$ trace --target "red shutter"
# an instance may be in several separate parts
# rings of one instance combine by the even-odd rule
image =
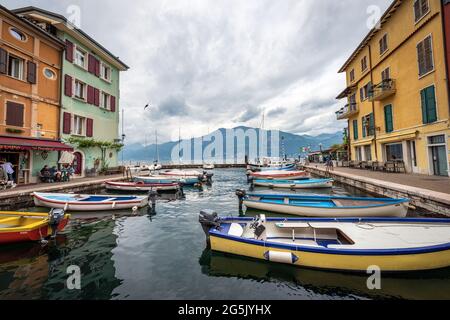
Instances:
[[[27,64],[27,81],[32,84],[36,84],[36,65],[34,62],[30,61],[28,61]]]
[[[90,104],[94,104],[95,100],[94,99],[94,87],[93,87],[89,85],[88,84],[87,91],[87,103]]]
[[[70,134],[71,132],[71,114],[66,112],[64,112],[63,115],[63,133],[66,134]]]
[[[65,77],[65,81],[64,92],[66,96],[72,97],[72,78],[71,76],[66,74]]]
[[[7,72],[7,67],[8,53],[5,49],[1,48],[0,49],[0,73],[2,74],[6,74]]]
[[[95,71],[95,59],[90,53],[88,56],[88,72],[90,73],[94,73]]]
[[[86,136],[88,137],[92,137],[93,135],[93,119],[87,118],[86,127]]]
[[[72,63],[73,61],[73,57],[74,47],[72,42],[68,40],[66,40],[66,47],[65,56],[66,60]]]
[[[100,90],[96,88],[94,88],[94,105],[96,106],[100,106]]]
[[[116,108],[116,100],[115,96],[111,96],[110,99],[110,110],[113,112],[115,112]]]
[[[16,126],[19,127],[23,127],[24,123],[23,124],[24,114],[24,105],[8,101],[6,105],[6,125]]]

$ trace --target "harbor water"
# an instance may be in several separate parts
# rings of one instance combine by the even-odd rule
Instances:
[[[92,214],[75,214],[70,224],[55,240],[45,244],[21,244],[0,247],[0,299],[270,299],[382,299],[386,298],[415,299],[450,299],[450,269],[417,273],[397,274],[382,274],[380,290],[368,290],[367,285],[368,275],[307,269],[211,252],[206,247],[205,237],[197,218],[201,209],[213,209],[221,215],[239,215],[235,189],[247,187],[244,169],[214,170],[214,184],[201,190],[186,188],[184,200],[166,195],[157,202],[156,215],[148,214],[147,208],[141,210],[137,216],[127,212]],[[80,267],[81,289],[71,289],[67,288],[68,270],[70,266]],[[313,190],[308,192],[324,194],[365,195],[356,190],[337,185],[333,190]],[[410,215],[419,215],[424,213],[411,211]],[[30,210],[44,210],[37,207]],[[251,216],[257,213],[247,212]]]

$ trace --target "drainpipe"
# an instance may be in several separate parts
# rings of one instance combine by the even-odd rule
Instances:
[[[374,141],[375,149],[375,161],[378,161],[378,156],[377,143],[377,139],[375,111],[375,102],[372,98],[372,110],[374,127],[373,130]],[[372,59],[371,46],[369,43],[368,47],[369,51],[369,62],[370,72],[370,76],[372,87],[374,86],[373,78]]]
[[[445,19],[446,17],[445,10],[445,6],[450,5],[450,1],[448,0],[442,0],[440,1],[441,9],[441,20],[443,39],[445,68],[446,72],[446,83],[448,102],[449,114],[450,116],[450,88],[449,67],[449,62],[450,64],[449,57],[450,55],[447,50],[449,49],[447,45],[447,37],[449,37],[450,36],[447,32],[446,27],[446,23]],[[450,23],[449,21],[449,25],[450,27]]]

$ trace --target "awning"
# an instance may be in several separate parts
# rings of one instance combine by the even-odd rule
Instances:
[[[0,137],[0,150],[30,150],[53,151],[73,151],[72,147],[62,143],[58,141],[51,140],[37,139],[29,138],[7,137]]]

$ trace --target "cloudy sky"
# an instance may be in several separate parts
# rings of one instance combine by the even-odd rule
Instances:
[[[79,6],[81,14],[81,28],[132,67],[121,76],[121,105],[125,110],[125,130],[128,142],[144,142],[145,134],[152,141],[157,128],[160,142],[178,138],[178,127],[183,138],[198,136],[222,127],[230,128],[240,125],[259,127],[265,109],[265,128],[312,135],[335,132],[344,127],[346,122],[336,122],[334,113],[344,102],[335,101],[336,96],[345,86],[345,76],[336,72],[368,31],[370,22],[387,8],[392,0],[138,0],[116,1],[98,0],[72,1],[58,0],[2,0],[2,4],[11,9],[24,6],[33,5],[68,16],[67,9],[74,5]],[[152,107],[144,113],[143,106],[149,102]]]

